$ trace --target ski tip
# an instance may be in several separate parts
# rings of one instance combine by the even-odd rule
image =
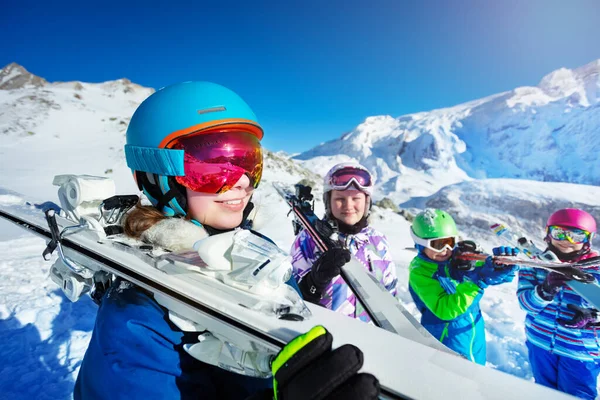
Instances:
[[[507,231],[507,227],[505,225],[496,223],[490,226],[490,228],[498,237]]]

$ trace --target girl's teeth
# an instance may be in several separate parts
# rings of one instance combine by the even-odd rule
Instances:
[[[232,205],[236,205],[241,203],[241,200],[233,200],[224,202],[226,204]]]

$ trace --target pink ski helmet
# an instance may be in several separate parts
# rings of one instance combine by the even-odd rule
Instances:
[[[596,222],[592,215],[580,209],[566,208],[567,209],[562,209],[555,212],[550,216],[545,227],[554,226],[560,226],[581,229],[593,233],[597,233],[597,227]]]

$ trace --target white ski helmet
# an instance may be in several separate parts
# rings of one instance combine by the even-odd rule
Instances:
[[[366,206],[365,215],[367,218],[371,207],[371,197],[373,189],[373,179],[371,174],[367,168],[356,162],[351,161],[337,164],[330,169],[325,176],[324,180],[323,199],[327,216],[332,217],[331,211],[330,192],[333,190],[343,191],[348,189],[352,186],[366,195],[368,201]]]

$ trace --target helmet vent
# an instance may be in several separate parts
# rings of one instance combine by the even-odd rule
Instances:
[[[219,112],[226,111],[226,107],[224,106],[216,106],[218,107],[213,107],[205,109],[199,110],[197,110],[197,113],[200,114],[205,114],[215,112]]]

